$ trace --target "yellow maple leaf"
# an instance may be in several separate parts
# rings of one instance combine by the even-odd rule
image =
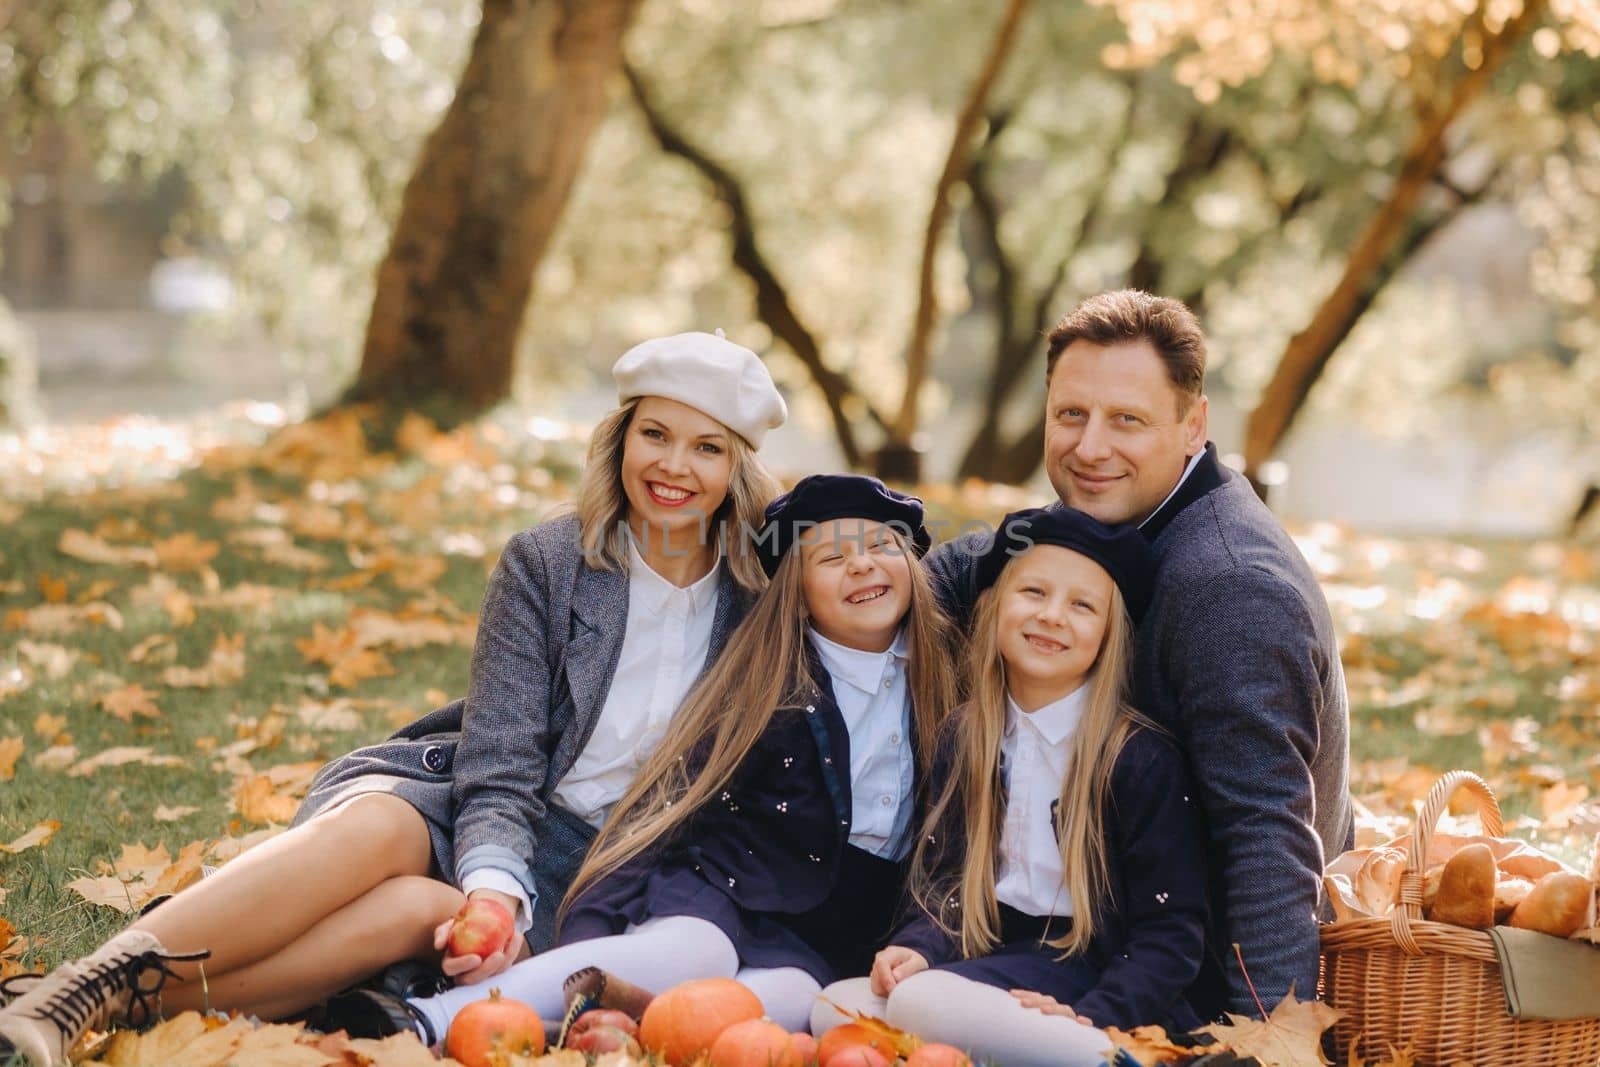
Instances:
[[[98,702],[102,709],[125,722],[131,722],[135,715],[150,718],[159,718],[162,714],[153,699],[156,694],[144,689],[140,684],[130,684],[103,695]]]
[[[246,822],[258,824],[283,824],[290,821],[298,807],[296,798],[275,792],[271,779],[264,773],[242,781],[235,790],[233,797],[234,807]]]
[[[25,750],[25,743],[22,737],[0,737],[0,781],[11,781],[15,775],[15,765]]]
[[[161,678],[163,684],[176,688],[207,688],[217,685],[230,685],[242,680],[245,675],[243,643],[244,635],[238,634],[233,636],[219,635],[213,646],[206,666],[199,668],[190,668],[179,666],[170,667],[163,671]]]
[[[186,1011],[141,1033],[130,1030],[116,1031],[95,1062],[110,1067],[164,1067],[171,1064],[189,1062],[183,1054],[183,1049],[208,1031],[207,1023],[197,1011]]]
[[[1115,1027],[1106,1027],[1105,1034],[1115,1048],[1122,1050],[1145,1067],[1161,1064],[1180,1063],[1192,1057],[1194,1051],[1172,1043],[1164,1029],[1158,1026],[1150,1025],[1135,1028],[1131,1031],[1125,1032]]]
[[[441,1063],[413,1032],[403,1032],[379,1040],[371,1039],[352,1039],[346,1042],[346,1049],[374,1067],[441,1067]],[[448,1064],[456,1062],[448,1059],[441,1062]]]
[[[1321,1034],[1341,1016],[1332,1006],[1318,1001],[1296,1001],[1292,987],[1265,1021],[1227,1012],[1228,1024],[1213,1023],[1199,1028],[1196,1032],[1212,1035],[1223,1048],[1214,1047],[1207,1051],[1221,1051],[1226,1048],[1245,1056],[1252,1056],[1268,1067],[1321,1067],[1329,1062],[1322,1053]]]
[[[0,853],[16,854],[31,848],[46,845],[63,824],[56,820],[43,820],[21,836],[10,843],[0,843]]]
[[[1589,795],[1589,789],[1582,785],[1571,785],[1565,782],[1557,782],[1540,794],[1540,807],[1544,817],[1545,826],[1552,829],[1565,829],[1570,825],[1574,814]]]
[[[46,712],[41,712],[35,717],[32,727],[35,735],[47,741],[58,743],[57,739],[65,733],[68,722],[66,715],[57,715]]]
[[[331,630],[319,621],[315,621],[310,638],[298,638],[293,642],[306,663],[319,663],[332,665],[348,652],[357,647],[357,639],[354,632],[347,629]]]
[[[157,542],[154,546],[154,553],[162,569],[173,572],[199,572],[205,570],[210,562],[218,553],[221,547],[219,542],[199,539],[193,532],[185,531],[172,537]]]
[[[330,684],[344,688],[351,688],[363,680],[374,677],[390,676],[396,673],[391,663],[380,653],[370,649],[353,650],[341,657],[329,673]]]

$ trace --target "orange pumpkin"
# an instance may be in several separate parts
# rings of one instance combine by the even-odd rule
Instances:
[[[489,1067],[491,1052],[495,1050],[526,1056],[539,1056],[545,1049],[545,1035],[542,1020],[532,1008],[522,1002],[502,998],[499,988],[490,990],[488,999],[473,1002],[459,1012],[452,1021],[447,1035],[446,1048],[448,1055],[467,1067]]]
[[[841,1050],[828,1062],[834,1067],[890,1067],[893,1062],[892,1052],[863,1045],[852,1045]]]
[[[907,1060],[905,1067],[972,1067],[972,1060],[961,1050],[946,1044],[932,1043],[920,1046]]]
[[[640,1024],[639,1038],[645,1049],[657,1052],[673,1067],[685,1067],[697,1056],[708,1051],[723,1031],[736,1023],[761,1018],[765,1011],[757,995],[733,979],[713,978],[684,982],[655,997],[646,1008]]]
[[[791,1041],[800,1054],[803,1067],[816,1067],[818,1059],[818,1043],[815,1037],[807,1033],[796,1033],[791,1036]]]
[[[835,1057],[850,1049],[863,1048],[882,1052],[885,1059],[892,1062],[896,1054],[889,1039],[875,1031],[858,1023],[849,1023],[832,1028],[818,1042],[818,1067],[830,1067]],[[849,1067],[858,1067],[857,1061],[852,1060]],[[842,1060],[839,1067],[845,1067]]]
[[[710,1051],[710,1067],[803,1067],[804,1062],[801,1051],[795,1044],[792,1036],[780,1026],[765,1019],[754,1019],[737,1023],[723,1030],[712,1045]]]

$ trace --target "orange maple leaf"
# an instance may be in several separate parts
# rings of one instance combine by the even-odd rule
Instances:
[[[15,766],[25,749],[25,740],[20,737],[0,737],[0,781],[11,781],[15,775]]]
[[[347,653],[357,647],[357,638],[355,633],[349,629],[331,630],[318,620],[313,623],[312,637],[295,639],[295,646],[307,663],[323,663],[331,666]]]
[[[350,652],[339,659],[329,674],[330,684],[349,689],[367,678],[392,675],[396,673],[391,663],[380,653],[370,649],[361,649]]]
[[[1340,1017],[1340,1012],[1327,1004],[1317,1001],[1296,1001],[1292,987],[1265,1021],[1228,1013],[1229,1024],[1210,1024],[1199,1028],[1196,1033],[1209,1034],[1221,1043],[1221,1048],[1214,1046],[1208,1051],[1221,1051],[1225,1048],[1256,1059],[1269,1067],[1321,1067],[1329,1062],[1322,1053],[1321,1034]]]
[[[202,541],[193,532],[185,531],[165,540],[159,541],[153,546],[155,554],[160,566],[168,571],[183,572],[189,571],[198,572],[204,570],[220,549],[220,543],[215,541]]]
[[[140,684],[131,684],[112,691],[102,696],[98,702],[102,709],[125,722],[131,722],[134,715],[150,718],[159,718],[162,714],[152,698],[157,694],[144,689]]]

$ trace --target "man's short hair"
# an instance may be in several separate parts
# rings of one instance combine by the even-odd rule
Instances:
[[[1206,347],[1199,320],[1184,303],[1131,288],[1102,293],[1084,300],[1054,326],[1048,337],[1047,382],[1063,350],[1075,341],[1084,340],[1102,346],[1141,341],[1149,342],[1165,365],[1171,383],[1179,393],[1180,413],[1203,393]]]

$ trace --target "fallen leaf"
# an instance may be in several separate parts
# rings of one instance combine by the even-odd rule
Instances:
[[[170,659],[176,654],[176,641],[171,635],[158,633],[149,636],[142,640],[129,651],[127,658],[130,663],[141,664],[147,662],[159,662]]]
[[[294,797],[275,792],[271,779],[264,773],[245,780],[238,785],[233,796],[234,808],[246,822],[258,824],[285,824],[291,821],[299,805]]]
[[[201,879],[206,843],[197,841],[186,845],[175,862],[164,846],[152,849],[140,844],[126,844],[114,864],[100,863],[100,870],[107,872],[97,877],[81,877],[65,886],[91,903],[130,913],[136,912],[155,897],[176,892]]]
[[[185,531],[155,544],[154,553],[162,568],[170,572],[199,572],[207,568],[209,563],[219,553],[220,542],[200,540],[193,532]]]
[[[102,600],[85,604],[42,604],[30,609],[13,609],[5,616],[5,628],[9,630],[26,630],[41,634],[61,634],[73,632],[85,625],[104,625],[119,632],[123,627],[123,620],[116,608]]]
[[[38,584],[44,600],[49,603],[62,603],[68,599],[68,584],[64,578],[58,579],[46,572],[41,574],[38,579]]]
[[[9,854],[16,854],[31,848],[42,846],[47,843],[61,827],[61,822],[54,820],[45,820],[40,822],[20,837],[8,844],[0,842],[0,851]]]
[[[440,1062],[413,1032],[403,1032],[379,1040],[369,1039],[351,1039],[346,1044],[347,1049],[359,1057],[363,1057],[375,1067],[440,1067]],[[580,1058],[578,1065],[587,1062]]]
[[[117,565],[135,564],[153,566],[157,563],[157,553],[149,547],[137,546],[114,546],[93,534],[77,529],[68,529],[61,534],[57,544],[57,551],[67,556],[91,563]]]
[[[69,673],[79,657],[78,651],[57,644],[19,640],[16,645],[17,650],[23,659],[52,679],[59,679]]]
[[[47,770],[62,770],[72,765],[78,758],[78,750],[75,745],[68,743],[59,743],[32,757],[32,765],[37,768]]]
[[[200,808],[192,806],[175,806],[159,805],[153,814],[153,819],[158,822],[173,822],[178,821],[200,810]]]
[[[348,654],[338,660],[329,674],[329,683],[342,688],[350,688],[369,678],[395,675],[395,669],[383,654],[369,649],[362,649]]]
[[[1542,792],[1540,796],[1540,807],[1544,817],[1544,826],[1553,829],[1565,829],[1572,823],[1574,815],[1589,795],[1589,789],[1582,785],[1570,785],[1564,782],[1558,782]]]
[[[65,733],[68,723],[67,717],[63,715],[57,715],[46,712],[39,712],[31,726],[35,735],[47,741],[55,742]]]
[[[138,746],[118,746],[78,762],[67,771],[70,777],[83,777],[91,775],[103,768],[131,764],[139,764],[153,766],[184,766],[186,762],[177,756],[154,755],[150,748]]]
[[[98,702],[99,706],[108,713],[122,721],[130,723],[135,715],[150,718],[161,718],[161,713],[153,699],[156,694],[144,689],[140,684],[130,684],[103,695]]]
[[[197,1011],[186,1011],[145,1031],[121,1030],[115,1032],[96,1062],[112,1067],[157,1067],[190,1062],[183,1054],[184,1048],[207,1032],[207,1023]]]
[[[161,678],[163,684],[176,688],[207,688],[217,685],[233,685],[245,677],[243,642],[244,634],[238,634],[233,636],[219,635],[214,644],[206,664],[203,668],[170,667],[163,671]]]
[[[1255,1057],[1266,1067],[1319,1067],[1329,1062],[1322,1053],[1321,1034],[1341,1016],[1337,1010],[1319,1001],[1295,1001],[1293,987],[1274,1009],[1267,1020],[1259,1020],[1227,1012],[1231,1025],[1213,1023],[1199,1028],[1196,1032],[1208,1034],[1227,1047],[1242,1055]]]
[[[1144,1067],[1160,1064],[1179,1063],[1192,1057],[1192,1050],[1172,1043],[1161,1026],[1147,1025],[1125,1032],[1115,1027],[1106,1027],[1105,1034],[1115,1047],[1129,1054]]]
[[[356,648],[358,643],[355,633],[349,629],[331,630],[319,621],[314,621],[310,638],[298,638],[293,642],[307,664],[320,663],[332,666],[343,656]]]
[[[0,781],[11,781],[15,775],[15,766],[25,749],[25,743],[22,737],[0,737]]]

